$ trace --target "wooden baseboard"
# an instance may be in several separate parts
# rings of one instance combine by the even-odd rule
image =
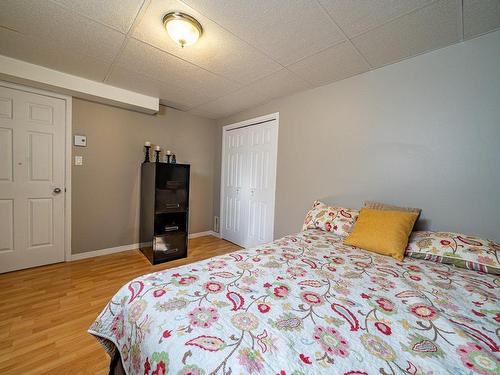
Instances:
[[[125,245],[97,250],[81,253],[75,254],[71,254],[71,258],[70,261],[74,261],[105,255],[126,251],[134,250],[138,249],[141,245],[141,243],[135,243],[133,244]],[[205,232],[192,233],[188,235],[189,240],[190,239],[205,236],[212,236],[220,238],[220,234],[213,231],[203,231]],[[143,244],[146,245],[146,243]]]

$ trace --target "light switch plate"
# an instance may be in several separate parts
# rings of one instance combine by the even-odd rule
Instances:
[[[83,156],[75,156],[75,160],[74,162],[76,166],[80,166],[83,165]]]
[[[74,146],[81,147],[86,147],[87,145],[87,143],[86,136],[82,135],[74,135]]]

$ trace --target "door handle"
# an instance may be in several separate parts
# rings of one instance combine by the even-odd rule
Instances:
[[[53,191],[56,195],[57,194],[61,193],[62,189],[61,191],[61,188],[54,188]]]

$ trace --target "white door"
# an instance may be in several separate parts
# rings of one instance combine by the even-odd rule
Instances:
[[[65,195],[64,191],[65,169],[65,150],[66,102],[62,99],[32,93],[3,86],[0,81],[0,273],[35,266],[64,261],[64,217]]]
[[[246,144],[246,129],[238,129],[225,134],[224,142],[225,156],[223,164],[224,172],[224,200],[223,204],[225,208],[222,220],[222,231],[224,238],[234,243],[244,246],[244,229],[246,225],[244,221],[245,217],[244,210],[244,187],[246,183],[245,178]]]
[[[269,242],[273,240],[274,219],[274,209],[276,174],[277,143],[278,135],[278,122],[276,118],[260,118],[224,127],[223,135],[223,144],[221,194],[221,237],[244,247],[250,247]]]
[[[274,207],[276,172],[277,130],[275,119],[274,121],[248,127],[248,189],[247,234],[246,236],[247,246],[254,246],[272,241],[273,237],[274,215]]]

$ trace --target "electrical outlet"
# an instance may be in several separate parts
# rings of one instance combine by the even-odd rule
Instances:
[[[75,160],[74,162],[76,166],[82,166],[83,164],[83,156],[75,156]]]

